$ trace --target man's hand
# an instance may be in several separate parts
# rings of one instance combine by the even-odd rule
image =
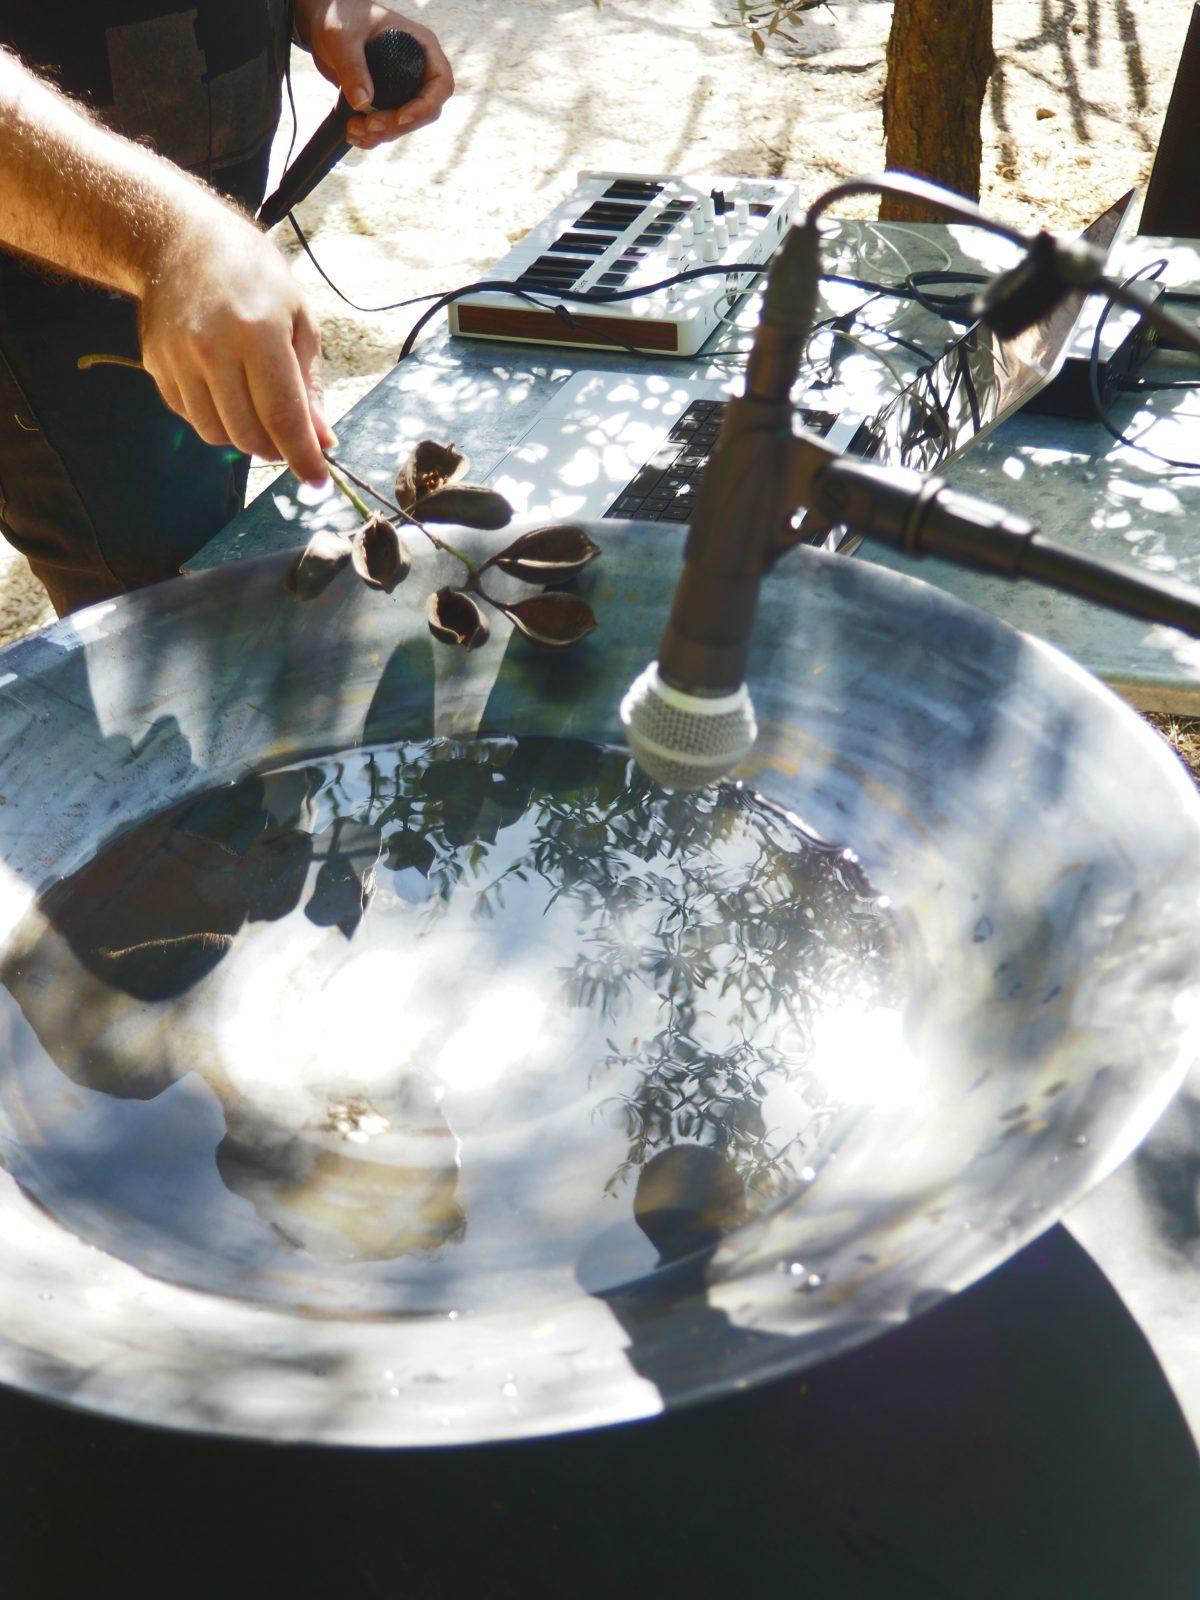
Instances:
[[[274,458],[282,457],[301,479],[320,484],[328,477],[321,449],[334,443],[322,412],[319,335],[283,257],[245,215],[164,159],[110,132],[0,49],[0,246],[133,297],[140,306],[143,363],[170,407],[192,424],[204,441]]]
[[[346,134],[347,142],[366,150],[411,132],[436,120],[455,86],[450,65],[434,33],[375,0],[296,0],[296,17],[299,34],[311,51],[316,66],[327,79],[337,84],[353,108],[370,108],[374,89],[363,51],[368,40],[389,28],[409,32],[426,51],[427,69],[421,90],[411,102],[394,111],[371,111],[349,118]]]
[[[270,459],[282,458],[302,480],[320,485],[328,476],[322,451],[336,442],[324,418],[319,332],[284,260],[259,230],[232,212],[221,216],[215,207],[205,216],[180,222],[167,239],[140,298],[142,360],[166,402],[210,445],[231,444],[242,452]]]

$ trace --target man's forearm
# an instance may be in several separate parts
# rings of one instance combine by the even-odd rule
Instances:
[[[141,297],[182,222],[199,222],[207,210],[218,223],[225,203],[170,162],[108,130],[21,65],[12,55],[0,50],[0,245],[76,276]]]
[[[24,68],[14,57],[0,51],[0,250],[7,248],[74,275],[137,298],[142,364],[166,403],[208,443],[286,460],[298,475],[315,484],[328,475],[322,450],[334,442],[321,408],[319,331],[281,254],[248,217],[168,161],[107,130]]]

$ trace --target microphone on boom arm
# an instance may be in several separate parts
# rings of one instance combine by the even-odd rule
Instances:
[[[745,680],[746,661],[761,581],[785,542],[796,500],[792,491],[794,443],[790,396],[816,306],[819,250],[816,228],[801,224],[790,231],[775,258],[767,282],[761,316],[747,363],[744,395],[728,401],[717,446],[700,486],[695,514],[685,546],[683,572],[657,658],[632,685],[619,708],[633,754],[643,770],[669,788],[695,789],[716,781],[748,753],[758,733]]]
[[[717,445],[700,487],[681,577],[657,658],[631,685],[619,708],[631,751],[645,773],[670,789],[699,789],[726,776],[751,749],[758,732],[744,675],[761,582],[776,560],[799,540],[791,519],[802,506],[821,527],[844,526],[919,556],[927,554],[1007,578],[1028,577],[1129,615],[1167,624],[1200,638],[1200,590],[1138,573],[1041,537],[1033,524],[915,471],[840,456],[818,437],[793,431],[790,395],[815,311],[820,275],[819,214],[836,199],[863,193],[897,193],[934,205],[949,216],[1006,236],[1026,250],[1021,262],[986,285],[975,307],[981,318],[1010,335],[1034,324],[1071,292],[1095,289],[1139,310],[1185,346],[1200,352],[1200,333],[1144,297],[1137,284],[1117,284],[1105,275],[1105,258],[1086,244],[1045,234],[1032,237],[986,217],[967,201],[924,181],[888,175],[878,180],[852,180],[824,194],[786,238],[770,267],[759,326],[748,359],[744,396],[729,400]]]
[[[348,120],[355,113],[343,94],[339,94],[337,103],[284,174],[276,191],[263,203],[257,218],[266,229],[274,226],[304,199],[351,147],[344,137]],[[364,52],[373,85],[373,110],[395,110],[416,96],[423,82],[427,66],[424,49],[413,36],[401,30],[389,29],[368,40]]]

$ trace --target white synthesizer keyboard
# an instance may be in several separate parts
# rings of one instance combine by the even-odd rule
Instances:
[[[796,212],[799,194],[793,185],[774,179],[710,176],[639,176],[615,173],[584,173],[575,191],[494,266],[487,277],[515,282],[541,303],[536,306],[510,293],[484,290],[465,296],[448,308],[453,335],[609,349],[625,345],[663,355],[694,356],[718,327],[732,304],[753,285],[752,274],[714,275],[608,304],[604,297],[615,290],[635,290],[697,267],[727,262],[761,268],[770,260]],[[577,327],[554,313],[557,304],[565,305]],[[561,299],[565,291],[584,298]]]

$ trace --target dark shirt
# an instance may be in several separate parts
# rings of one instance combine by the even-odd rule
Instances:
[[[280,113],[280,84],[290,37],[291,0],[0,0],[0,43],[18,54],[25,64],[86,103],[112,129],[146,143],[176,163],[204,177],[251,162],[269,145]]]

